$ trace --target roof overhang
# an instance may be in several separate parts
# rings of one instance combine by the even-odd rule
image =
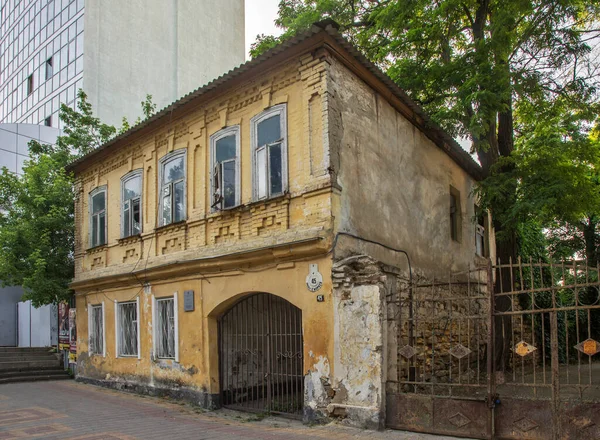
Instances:
[[[429,117],[419,105],[415,102],[384,73],[363,55],[338,32],[338,25],[330,19],[312,26],[310,30],[293,37],[192,92],[84,156],[78,159],[67,166],[67,171],[78,173],[89,167],[91,163],[107,157],[120,148],[154,132],[188,114],[211,100],[220,96],[239,86],[287,63],[292,59],[324,47],[333,56],[387,100],[392,106],[448,155],[471,176],[477,180],[483,179],[483,170],[464,149],[447,133]]]

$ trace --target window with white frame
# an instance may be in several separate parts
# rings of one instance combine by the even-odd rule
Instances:
[[[90,306],[88,311],[89,321],[89,352],[92,354],[104,355],[104,309],[103,304]]]
[[[156,321],[155,334],[155,353],[157,358],[168,358],[175,359],[177,352],[176,348],[177,340],[176,324],[177,326],[176,305],[174,297],[168,298],[157,298],[155,301],[155,317]]]
[[[140,234],[142,231],[141,206],[142,180],[142,170],[136,170],[127,174],[121,179],[122,215],[122,238]]]
[[[90,247],[94,247],[106,244],[106,237],[107,233],[106,228],[106,185],[95,189],[90,193],[89,200],[90,224]]]
[[[179,150],[168,154],[160,160],[160,186],[161,190],[160,203],[160,225],[166,225],[184,220],[186,217],[186,206],[185,202],[186,194],[186,150]]]
[[[139,325],[138,316],[138,305],[137,301],[117,303],[116,323],[117,335],[117,352],[118,356],[137,356],[139,347],[138,346]]]
[[[240,128],[237,124],[236,126],[228,127],[212,135],[210,139],[211,151],[211,168],[212,172],[211,185],[211,192],[212,196],[211,207],[214,209],[226,209],[234,207],[240,204],[240,172],[239,168],[240,146]]]
[[[255,200],[260,200],[283,194],[287,189],[287,143],[286,120],[286,105],[282,104],[273,107],[252,118],[251,127],[253,162],[253,191]]]

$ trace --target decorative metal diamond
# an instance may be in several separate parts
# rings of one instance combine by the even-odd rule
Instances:
[[[600,343],[592,339],[588,339],[576,345],[575,348],[581,352],[588,355],[588,356],[592,356],[600,352]]]
[[[450,354],[458,359],[462,359],[463,358],[472,352],[473,351],[466,347],[461,344],[458,344],[449,350]]]
[[[530,419],[526,417],[517,420],[513,422],[513,425],[522,432],[527,432],[532,430],[538,427],[539,425]]]
[[[412,346],[408,345],[403,346],[398,352],[399,354],[408,359],[409,359],[415,355],[416,353],[416,351]]]
[[[514,348],[514,352],[520,356],[523,357],[533,352],[538,349],[536,347],[524,341],[521,341],[516,344]]]
[[[464,427],[465,426],[472,422],[471,421],[468,417],[463,414],[459,412],[449,417],[448,420],[451,424],[458,428]]]

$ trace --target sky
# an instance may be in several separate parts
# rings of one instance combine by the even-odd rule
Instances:
[[[276,35],[281,34],[281,30],[275,27],[274,22],[277,16],[279,0],[245,0],[245,29],[246,51],[246,57],[248,60],[248,54],[251,44],[255,41],[257,34]]]

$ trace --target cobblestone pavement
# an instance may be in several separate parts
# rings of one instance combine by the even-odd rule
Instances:
[[[354,429],[337,424],[309,427],[298,422],[270,416],[261,420],[255,415],[227,410],[205,412],[190,406],[162,399],[139,396],[68,381],[50,382],[7,384],[0,385],[0,440],[18,440],[27,438],[44,439],[98,440],[173,439],[213,439],[220,440],[243,439],[283,439],[287,440],[306,439],[333,439],[337,440],[356,439],[406,440],[442,440],[451,438],[394,431],[377,432]]]

